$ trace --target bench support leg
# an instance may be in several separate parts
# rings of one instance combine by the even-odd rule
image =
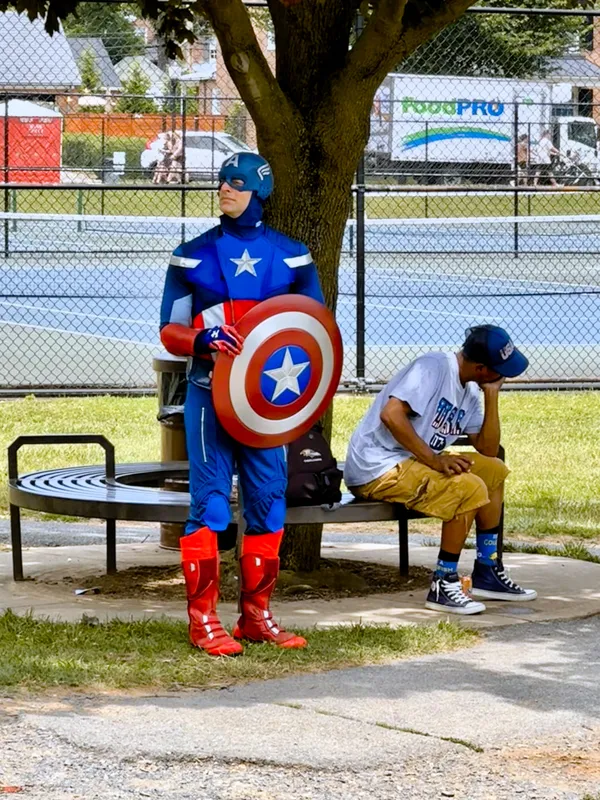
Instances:
[[[113,519],[106,519],[106,526],[107,548],[107,574],[114,574],[117,572],[116,551],[116,521]]]
[[[503,503],[502,507],[499,525],[499,532],[497,544],[497,549],[498,559],[502,559],[503,555],[503,546],[504,524],[504,517],[505,507]]]
[[[24,581],[22,550],[21,525],[20,507],[10,504],[10,519],[11,535],[13,574],[14,581]]]
[[[408,536],[408,520],[402,513],[398,521],[399,533],[399,572],[401,577],[408,577],[409,573],[409,559]]]

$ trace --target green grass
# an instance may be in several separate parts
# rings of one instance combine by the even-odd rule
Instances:
[[[16,205],[12,201],[9,210],[25,213],[77,214],[81,213],[92,214],[146,216],[182,216],[181,193],[174,191],[149,190],[115,190],[105,189],[104,194],[104,208],[102,212],[102,194],[98,189],[82,190],[43,190],[21,189],[17,190]],[[197,190],[187,190],[185,215],[202,217],[218,215],[215,193]]]
[[[102,433],[115,445],[117,461],[123,462],[160,461],[160,442],[159,425],[156,419],[157,407],[156,398],[99,397],[46,400],[30,396],[20,400],[2,401],[0,407],[0,452],[5,453],[8,446],[17,436],[24,434],[61,433]],[[26,446],[19,452],[19,469],[21,473],[60,466],[103,463],[104,451],[96,445],[62,445],[58,446]],[[8,511],[6,461],[3,457],[0,469],[0,514],[7,515]]]
[[[515,215],[514,196],[509,193],[496,195],[442,196],[407,195],[380,197],[366,196],[367,217],[377,218],[511,216]],[[11,201],[10,210],[31,213],[79,213],[98,214],[102,212],[102,193],[96,187],[88,190],[55,189],[45,190],[17,189],[15,207]],[[159,191],[150,188],[128,191],[104,189],[104,215],[180,216],[182,212],[180,191]],[[570,192],[564,194],[521,197],[519,201],[519,214],[524,216],[537,215],[600,214],[600,193]],[[191,188],[186,195],[186,215],[204,217],[218,214],[215,192]]]
[[[307,650],[287,651],[264,645],[247,645],[243,656],[231,659],[216,659],[190,647],[188,643],[186,623],[164,619],[126,622],[115,620],[102,624],[84,619],[78,623],[58,623],[17,616],[9,611],[0,616],[0,689],[41,690],[63,686],[90,689],[125,689],[135,687],[167,688],[171,689],[188,687],[219,688],[254,680],[282,677],[286,675],[389,662],[396,659],[447,651],[475,644],[479,639],[478,633],[451,623],[441,622],[435,625],[404,626],[397,629],[381,626],[361,626],[302,631],[309,643]]]
[[[537,554],[566,558],[594,563],[600,563],[600,557],[590,552],[584,543],[580,541],[575,541],[571,542],[565,542],[558,547],[552,547],[538,543],[529,544],[527,543],[516,543],[506,542],[503,548],[504,552],[526,553]]]
[[[594,542],[600,542],[600,451],[597,446],[597,432],[600,415],[600,392],[506,392],[501,395],[502,437],[511,471],[507,485],[506,531],[515,536]],[[117,460],[121,462],[151,461],[159,459],[159,426],[156,420],[156,399],[118,397],[43,399],[30,397],[20,400],[2,401],[0,418],[0,451],[4,452],[9,443],[22,433],[88,432],[103,433],[115,444]],[[20,454],[20,471],[30,471],[58,466],[98,463],[103,459],[101,449],[93,446],[27,447]],[[372,397],[337,397],[334,404],[333,452],[339,460],[344,458],[349,436],[372,401]],[[0,473],[0,514],[8,514],[5,465],[3,460]]]
[[[368,218],[391,218],[430,217],[435,218],[493,216],[515,216],[514,195],[506,193],[496,195],[438,196],[412,195],[379,197],[367,195],[366,204]],[[521,216],[560,215],[583,215],[600,213],[600,197],[599,193],[570,193],[553,195],[555,194],[520,196],[517,214]]]

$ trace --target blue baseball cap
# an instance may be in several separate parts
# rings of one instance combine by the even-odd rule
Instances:
[[[529,365],[528,359],[516,348],[507,332],[499,327],[487,324],[469,328],[466,332],[466,338],[462,348],[464,355],[472,362],[483,364],[500,375],[506,377],[516,377],[525,371]]]

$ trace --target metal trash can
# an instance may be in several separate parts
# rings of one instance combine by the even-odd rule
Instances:
[[[187,389],[186,369],[187,359],[162,352],[153,359],[153,368],[157,374],[158,403],[159,407],[157,418],[161,427],[161,462],[166,463],[176,461],[187,461],[188,457],[185,437],[184,406]],[[173,550],[180,550],[179,538],[184,534],[184,525],[177,523],[161,523],[160,532],[160,547]],[[232,522],[226,530],[218,534],[219,550],[227,550],[235,547],[237,535],[237,523]],[[189,491],[189,481],[180,478],[166,479],[164,488],[173,491]]]
[[[153,358],[153,368],[157,374],[158,412],[157,418],[161,427],[161,459],[163,463],[188,460],[183,411],[187,388],[186,370],[187,360],[164,352]],[[160,546],[166,549],[179,550],[179,540],[184,531],[184,525],[177,523],[161,523],[160,532]],[[163,488],[178,491],[187,491],[188,487],[187,483],[179,480],[171,480]]]

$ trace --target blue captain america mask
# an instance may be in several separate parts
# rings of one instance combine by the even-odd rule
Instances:
[[[219,173],[219,184],[225,182],[232,188],[238,191],[250,191],[256,194],[257,198],[264,202],[272,192],[274,185],[272,171],[268,162],[260,155],[249,152],[240,152],[232,155],[222,164]]]

